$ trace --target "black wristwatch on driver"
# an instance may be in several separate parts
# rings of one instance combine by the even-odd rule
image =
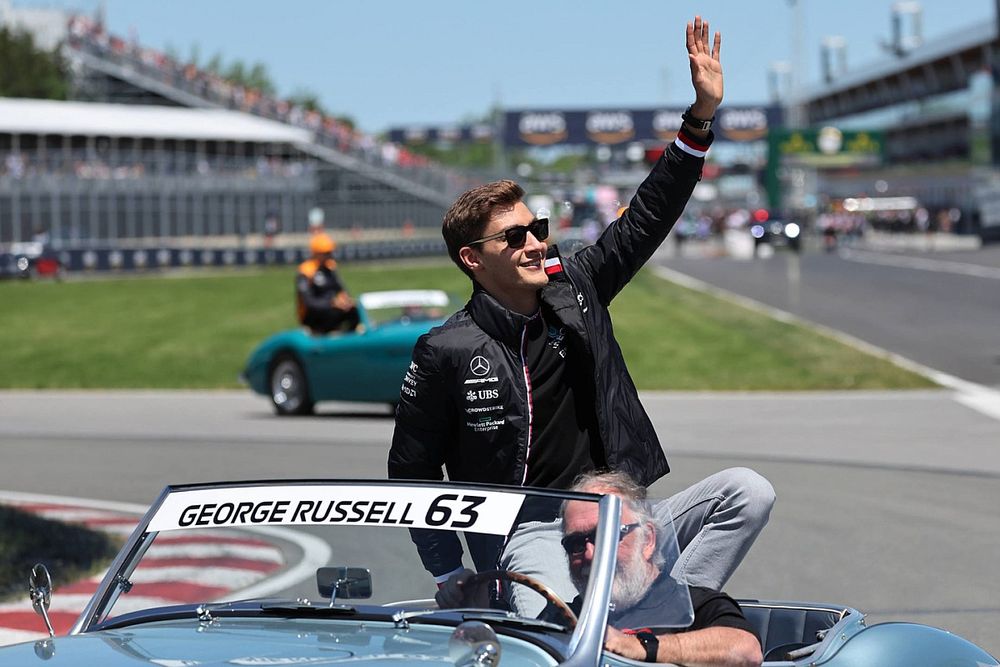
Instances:
[[[691,112],[693,105],[689,105],[681,117],[683,122],[692,128],[703,131],[708,132],[711,128],[714,122],[715,118],[714,116],[707,120],[697,118],[693,116]]]
[[[643,630],[634,634],[647,652],[644,661],[652,663],[657,661],[657,656],[659,641],[656,635],[652,632],[648,630]]]

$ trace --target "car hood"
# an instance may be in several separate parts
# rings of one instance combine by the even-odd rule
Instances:
[[[123,629],[94,632],[20,644],[0,649],[0,664],[20,665],[125,667],[144,664],[171,667],[261,665],[336,665],[344,663],[361,663],[372,666],[410,664],[454,666],[455,662],[449,655],[449,640],[453,627],[422,625],[400,630],[390,623],[311,621],[276,619],[227,619],[205,625],[186,620],[148,623]],[[521,642],[511,646],[504,640],[504,654],[513,653],[514,664],[554,664],[553,660],[536,648]]]
[[[270,336],[256,346],[249,355],[242,374],[248,378],[257,373],[263,373],[272,359],[276,351],[282,349],[290,349],[305,352],[313,349],[321,344],[322,338],[310,335],[308,331],[302,328],[283,331]],[[258,380],[263,381],[264,376],[262,374]]]

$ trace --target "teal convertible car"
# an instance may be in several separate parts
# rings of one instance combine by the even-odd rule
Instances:
[[[59,667],[329,665],[472,667],[638,667],[644,663],[612,654],[603,647],[607,628],[650,628],[670,632],[690,626],[694,611],[687,584],[658,574],[656,604],[613,602],[618,578],[619,541],[643,534],[624,523],[625,511],[620,498],[539,489],[433,482],[354,480],[277,480],[167,487],[131,534],[72,627],[56,636],[57,618],[78,595],[74,584],[53,591],[48,571],[41,563],[31,570],[29,597],[40,618],[19,614],[19,624],[38,638],[0,649],[0,665]],[[899,622],[870,625],[859,611],[847,606],[783,601],[739,600],[760,642],[766,667],[999,667],[991,655],[956,635],[923,625]],[[439,607],[434,580],[421,566],[414,539],[430,546],[460,539],[483,554],[483,569],[465,579],[460,598]],[[679,553],[671,524],[657,525],[654,543],[660,551],[661,572],[669,572]],[[559,516],[571,505],[575,516],[589,519],[590,531],[564,534]],[[589,567],[573,569],[566,553],[577,553],[575,543],[594,554]],[[544,563],[522,557],[528,544],[547,553]]]
[[[270,397],[278,415],[311,414],[317,401],[373,402],[394,404],[398,402],[400,385],[417,339],[432,327],[442,323],[449,313],[449,296],[441,290],[398,290],[363,293],[357,300],[362,328],[358,331],[320,335],[301,327],[270,336],[251,353],[241,377],[255,392]]]

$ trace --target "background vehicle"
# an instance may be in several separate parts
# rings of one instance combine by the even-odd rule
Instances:
[[[328,400],[398,403],[401,382],[411,358],[412,350],[419,336],[443,322],[450,313],[448,294],[438,290],[400,290],[363,293],[357,300],[363,331],[334,333],[326,335],[314,334],[304,328],[289,330],[269,337],[251,353],[241,377],[256,393],[270,396],[278,415],[299,415],[312,413],[316,402]]]
[[[46,250],[43,244],[34,242],[12,243],[8,252],[0,252],[0,278],[17,278],[26,279],[35,276],[45,276],[60,277],[62,268],[57,256]]]
[[[750,233],[754,240],[754,251],[755,255],[759,254],[759,250],[762,245],[768,245],[773,248],[786,247],[795,252],[800,252],[801,236],[801,226],[796,222],[779,219],[770,219],[763,221],[754,221],[750,228]]]
[[[15,278],[26,279],[31,276],[30,268],[31,266],[30,260],[22,254],[16,254],[8,252],[4,252],[0,254],[0,278]]]
[[[132,533],[68,635],[0,648],[1,664],[101,665],[168,664],[337,664],[341,663],[475,665],[638,665],[603,651],[623,508],[617,497],[509,487],[433,482],[298,480],[168,486]],[[899,622],[868,627],[860,611],[844,606],[743,600],[743,605],[764,646],[765,664],[894,667],[959,665],[998,666],[988,654],[957,636],[925,626]],[[482,570],[467,581],[468,594],[456,608],[440,609],[434,601],[435,583],[417,564],[409,528],[491,542],[502,562],[508,537],[539,516],[556,517],[564,501],[591,504],[597,520],[591,573],[570,592],[557,591],[555,579],[511,570]],[[64,593],[52,591],[48,572],[37,564],[30,575],[32,600],[39,615],[39,630],[51,626],[48,607]],[[649,627],[679,627],[690,620],[691,608],[686,586],[676,588],[676,603],[656,611]],[[544,621],[523,611],[509,592],[519,585],[549,605]],[[171,579],[180,570],[197,573],[185,586]],[[667,525],[663,544],[677,552],[672,532]],[[569,595],[579,596],[578,616],[565,602]]]

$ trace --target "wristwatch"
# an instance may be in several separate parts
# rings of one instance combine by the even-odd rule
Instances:
[[[659,641],[656,635],[652,631],[644,630],[635,634],[647,653],[643,661],[652,663],[657,661],[657,656]]]
[[[691,112],[693,105],[689,105],[681,117],[683,122],[696,130],[709,131],[714,123],[715,117],[705,120],[694,117]]]

